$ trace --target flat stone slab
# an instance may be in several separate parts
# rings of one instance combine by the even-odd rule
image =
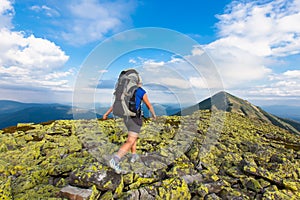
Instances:
[[[64,198],[68,198],[70,200],[88,200],[89,198],[92,194],[92,190],[90,189],[84,189],[71,186],[67,186],[63,188],[62,188],[60,192],[60,196]]]

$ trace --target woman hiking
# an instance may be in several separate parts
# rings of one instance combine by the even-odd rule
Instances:
[[[124,94],[124,87],[129,87],[125,84],[129,82],[123,81],[124,74],[129,76],[125,77],[137,77],[129,81],[133,82],[135,92],[134,93],[133,98],[135,102],[135,116],[125,116],[124,113],[122,117],[126,127],[128,131],[128,136],[126,141],[112,157],[109,163],[110,167],[112,168],[119,174],[122,170],[119,164],[122,157],[126,155],[130,149],[132,155],[130,161],[133,163],[140,158],[136,152],[136,147],[137,141],[143,122],[142,120],[141,103],[145,103],[151,114],[153,119],[156,120],[156,115],[152,105],[149,100],[145,90],[142,87],[142,81],[136,70],[132,69],[128,70],[122,71],[119,77],[117,87],[116,85],[116,90],[114,94],[117,99],[118,97],[118,85],[121,85],[122,88],[120,93],[123,92]],[[103,115],[103,119],[107,119],[108,116],[112,111],[114,115],[118,112],[119,108],[117,107],[118,103],[114,103],[114,105],[108,109],[106,113]],[[119,106],[123,106],[124,108],[124,104],[120,103],[119,102]],[[120,109],[124,112],[127,108]],[[122,94],[119,95],[122,97]]]

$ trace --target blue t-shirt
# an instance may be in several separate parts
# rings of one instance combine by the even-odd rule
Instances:
[[[140,105],[144,95],[145,95],[146,92],[143,88],[139,87],[136,92],[136,109],[138,110],[140,107]]]

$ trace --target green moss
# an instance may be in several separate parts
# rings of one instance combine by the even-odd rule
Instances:
[[[113,187],[113,184],[111,180],[109,181],[107,181],[103,186],[104,189],[108,189]]]
[[[98,200],[100,195],[101,195],[101,192],[98,191],[95,185],[93,185],[92,188],[92,193],[90,197],[89,196],[89,200]]]
[[[201,186],[198,186],[196,190],[197,194],[201,197],[205,197],[209,192],[208,188],[204,185],[202,184],[199,185]]]
[[[119,185],[115,190],[115,196],[117,197],[121,196],[124,186],[123,176],[121,176],[120,184]]]
[[[138,177],[136,181],[135,179],[135,182],[129,185],[129,188],[132,189],[136,189],[140,187],[141,185],[145,184],[149,184],[154,182],[158,180],[154,178],[143,178],[139,177],[139,179]]]
[[[14,194],[14,199],[16,200],[20,200],[37,199],[47,199],[52,197],[52,198],[56,197],[60,190],[60,189],[51,185],[46,185],[42,184],[44,185],[38,185],[33,188],[27,190],[21,193],[18,193]]]
[[[285,188],[295,191],[300,191],[300,182],[291,181],[283,180],[283,185],[284,183]]]
[[[214,181],[218,181],[219,179],[220,178],[216,175],[214,173],[211,177],[212,180]]]
[[[234,166],[228,169],[226,169],[226,174],[227,174],[232,177],[237,178],[243,178],[247,177],[244,173],[243,174],[237,166]]]
[[[101,196],[100,197],[101,200],[113,200],[114,198],[113,199],[113,195],[112,191],[108,191]]]
[[[1,144],[0,147],[0,153],[4,153],[8,151],[7,145],[5,144]]]
[[[0,183],[0,199],[7,200],[13,199],[12,198],[12,193],[11,182],[11,178],[8,178],[7,180],[3,182],[1,180]]]
[[[259,181],[251,177],[247,179],[246,182],[246,187],[251,190],[255,192],[260,192],[262,190],[262,186],[260,185]]]
[[[278,199],[283,200],[287,200],[296,199],[295,197],[293,198],[289,195],[282,193],[284,192],[278,191],[266,191],[263,195],[263,197],[262,198],[266,200],[276,200]]]
[[[125,185],[129,185],[129,184],[133,183],[133,179],[134,175],[133,173],[130,173],[123,175],[123,181]]]
[[[255,167],[250,166],[249,169],[250,172],[256,173],[257,171]]]
[[[67,183],[66,179],[62,178],[54,185],[57,187],[61,188],[67,185]]]
[[[162,186],[158,188],[159,197],[163,199],[191,199],[191,197],[188,186],[185,181],[179,178],[170,178],[172,179],[167,179],[162,182]]]

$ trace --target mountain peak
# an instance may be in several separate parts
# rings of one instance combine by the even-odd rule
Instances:
[[[187,115],[192,113],[198,110],[215,110],[213,109],[222,110],[228,112],[237,113],[246,117],[253,119],[258,119],[262,121],[268,122],[274,125],[278,126],[291,132],[299,135],[299,131],[291,125],[292,124],[287,123],[278,117],[271,114],[263,110],[259,107],[252,104],[246,100],[237,97],[225,91],[221,91],[195,105],[182,110],[178,115]]]

